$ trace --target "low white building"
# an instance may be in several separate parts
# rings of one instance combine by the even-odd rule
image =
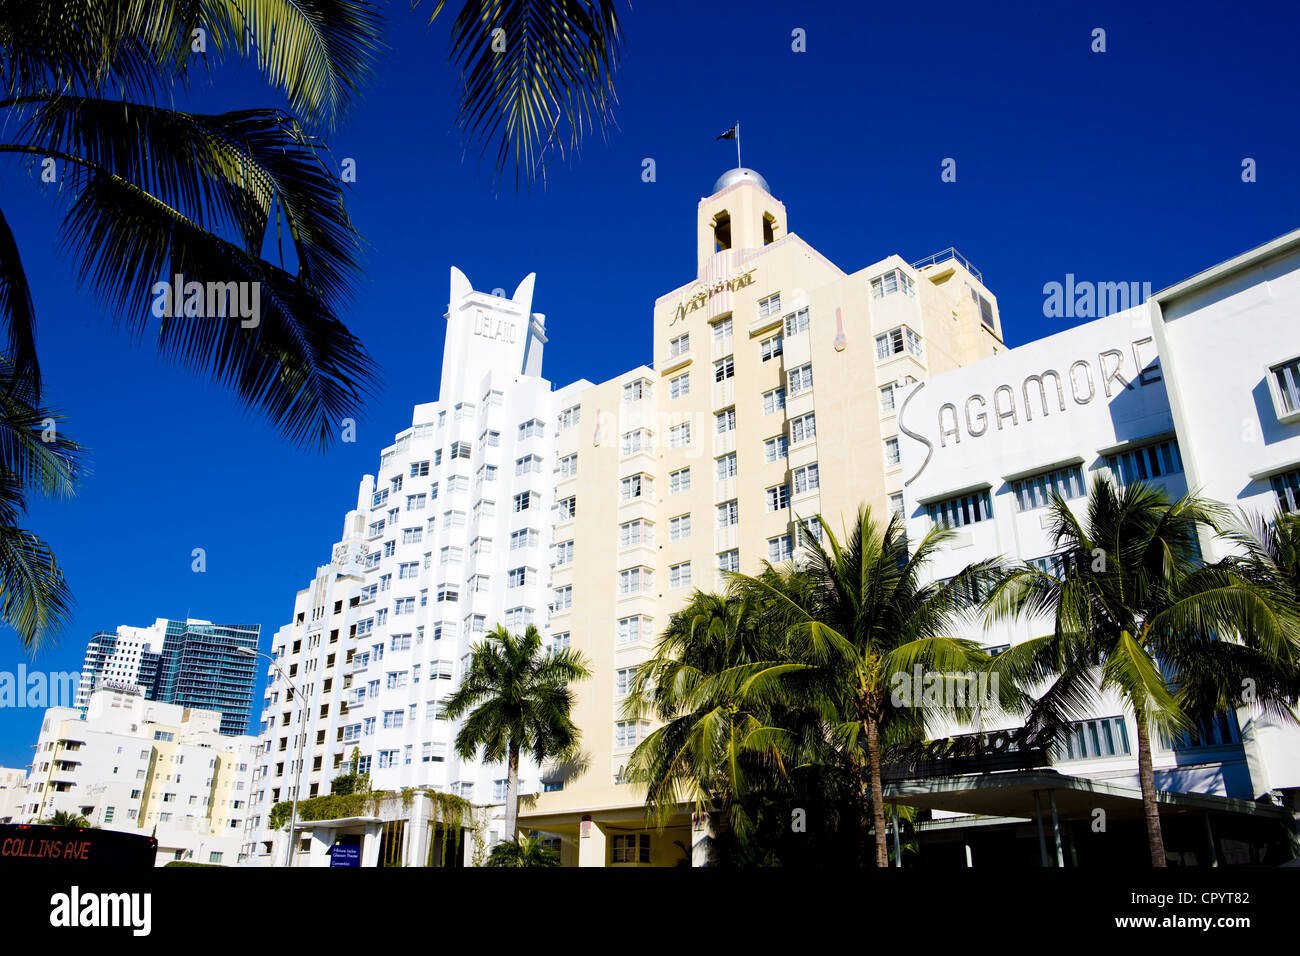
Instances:
[[[26,800],[26,784],[27,772],[20,769],[0,767],[0,823],[10,823],[16,821]]]
[[[1093,476],[1106,473],[1121,484],[1143,479],[1177,497],[1190,490],[1233,506],[1268,513],[1300,507],[1300,270],[1300,231],[1160,292],[1148,302],[918,383],[903,399],[899,412],[908,535],[916,541],[936,525],[952,528],[956,537],[929,568],[934,578],[947,578],[974,561],[997,556],[1029,562],[1046,561],[1053,550],[1046,507],[1053,490],[1083,509]],[[1243,708],[1176,738],[1152,740],[1156,785],[1208,821],[1216,812],[1285,817],[1280,808],[1300,809],[1300,733]],[[1117,698],[1103,698],[1093,718],[1078,722],[1052,752],[1052,772],[1112,789],[1119,804],[1138,787],[1133,717]],[[1182,851],[1185,862],[1225,857],[1262,862],[1236,833]],[[1038,619],[969,633],[990,648],[1013,645],[1051,627]],[[1207,560],[1227,553],[1223,541],[1206,541]],[[1052,782],[1043,777],[1033,789],[1035,806]]]
[[[237,861],[247,809],[249,782],[256,738],[220,734],[221,713],[147,700],[138,687],[102,687],[90,695],[84,715],[79,708],[52,708],[46,711],[26,787],[22,809],[13,822],[30,823],[44,821],[57,812],[83,816],[95,827],[156,836],[159,866],[174,860],[230,865]]]

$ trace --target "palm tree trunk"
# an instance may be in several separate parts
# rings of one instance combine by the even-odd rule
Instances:
[[[1150,741],[1144,713],[1140,708],[1135,708],[1139,777],[1152,867],[1163,867],[1167,866],[1156,797]]]
[[[888,869],[888,851],[885,820],[883,809],[883,789],[881,773],[881,754],[878,723],[874,719],[868,718],[863,721],[866,731],[869,768],[869,784],[871,800],[877,868]]]
[[[504,836],[507,841],[513,841],[517,838],[518,818],[518,779],[520,750],[518,744],[512,740],[509,745],[508,762],[507,792],[505,806],[505,831]]]

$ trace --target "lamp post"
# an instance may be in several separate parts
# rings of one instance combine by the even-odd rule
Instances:
[[[295,832],[303,755],[303,748],[305,743],[309,713],[306,700],[299,694],[295,685],[272,656],[248,647],[240,647],[236,649],[240,655],[250,657],[262,657],[269,661],[286,683],[301,707],[300,730],[297,748],[297,762],[288,838],[288,846],[285,867],[292,868],[296,841]]]

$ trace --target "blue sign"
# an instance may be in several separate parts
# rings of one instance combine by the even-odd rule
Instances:
[[[330,867],[361,867],[361,847],[357,845],[334,844],[329,851],[331,860]]]

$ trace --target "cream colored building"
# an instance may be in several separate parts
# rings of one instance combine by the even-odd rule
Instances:
[[[140,686],[108,685],[91,692],[84,715],[77,707],[47,709],[26,783],[26,801],[14,822],[36,823],[59,811],[86,817],[95,827],[157,836],[157,865],[177,860],[228,865],[237,862],[248,805],[248,785],[256,739],[219,733],[223,713],[146,700]]]
[[[694,590],[720,587],[723,569],[756,572],[764,559],[787,560],[794,544],[794,521],[821,514],[837,529],[864,502],[879,514],[902,507],[902,483],[893,388],[994,355],[1003,349],[996,301],[972,266],[952,248],[913,265],[896,255],[847,274],[790,229],[786,209],[756,172],[739,168],[724,175],[696,212],[697,275],[655,301],[653,367],[642,366],[579,393],[579,404],[560,415],[550,630],[553,643],[582,651],[595,674],[576,688],[575,720],[583,733],[582,756],[571,766],[543,774],[543,791],[520,825],[560,836],[562,860],[569,865],[672,865],[689,862],[693,842],[688,808],[664,831],[647,830],[640,792],[620,781],[628,755],[651,728],[622,720],[621,705],[632,670],[651,655],[656,636]]]

